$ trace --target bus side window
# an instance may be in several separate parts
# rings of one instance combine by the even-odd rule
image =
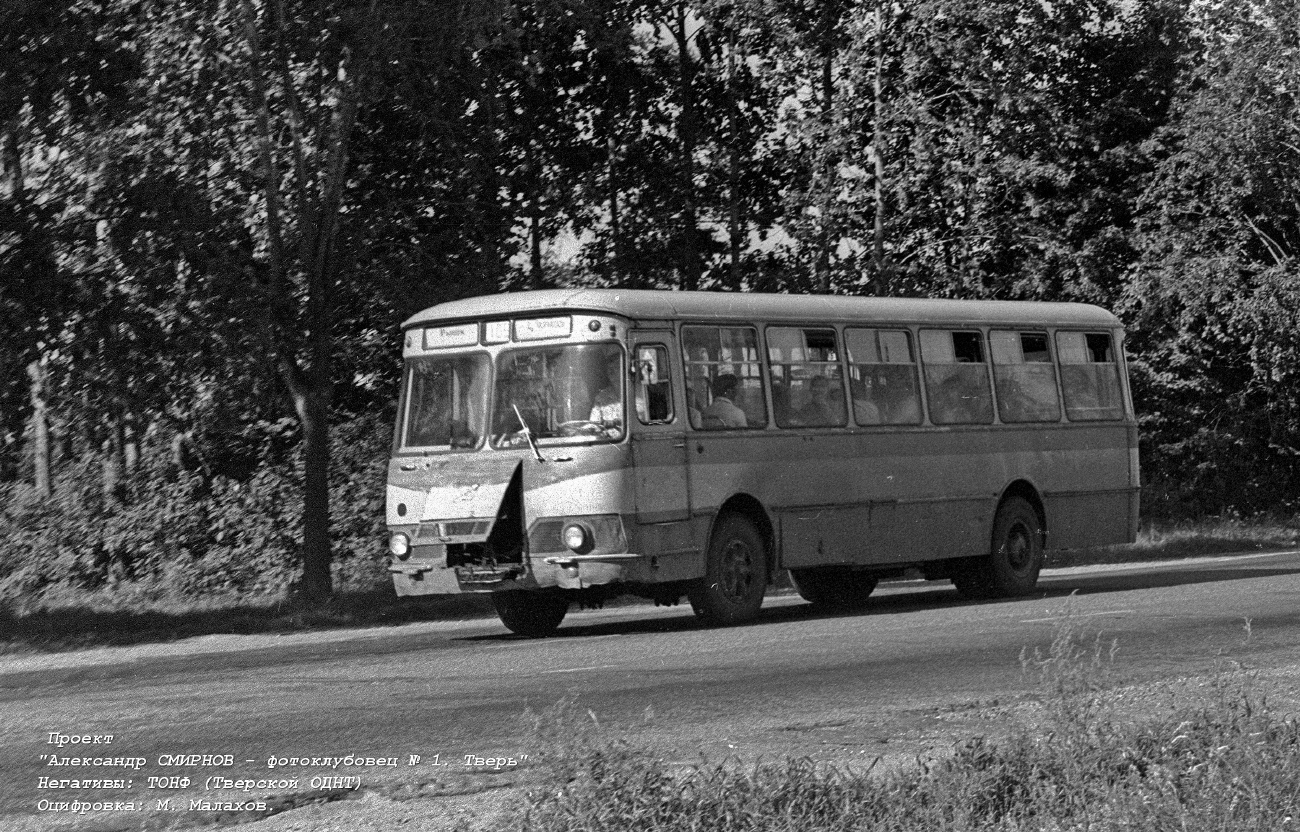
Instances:
[[[1091,421],[1118,420],[1124,418],[1118,366],[1110,335],[1105,333],[1058,332],[1056,338],[1067,417],[1072,421]]]
[[[988,378],[982,334],[978,331],[921,330],[922,360],[925,366],[925,380],[931,419],[936,424],[991,424],[993,420],[992,396]]]
[[[644,425],[672,423],[675,417],[672,399],[670,370],[667,347],[660,345],[641,345],[636,348],[634,371],[634,404],[639,421]]]
[[[897,425],[915,425],[921,422],[920,398],[911,335],[907,330],[888,330],[845,328],[845,339],[851,374],[850,384],[855,422],[860,425],[892,424]]]
[[[756,328],[746,326],[716,326],[688,325],[682,327],[683,358],[686,376],[689,419],[693,428],[704,430],[748,428],[763,428],[768,423]]]
[[[844,388],[835,330],[788,327],[768,327],[766,331],[769,367],[773,380],[773,404],[778,427],[838,427],[846,424]]]
[[[999,412],[1002,421],[1008,423],[1051,422],[1060,421],[1060,407],[1057,391],[1055,367],[1048,349],[1048,337],[1046,333],[1001,331],[992,331],[990,335],[992,357]]]

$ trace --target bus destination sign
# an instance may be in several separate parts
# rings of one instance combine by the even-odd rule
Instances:
[[[431,349],[475,345],[478,341],[478,326],[475,322],[456,326],[442,327],[432,327],[424,329],[424,349]]]
[[[522,341],[539,340],[569,336],[572,328],[572,320],[570,316],[554,317],[516,320],[514,324],[516,339]]]

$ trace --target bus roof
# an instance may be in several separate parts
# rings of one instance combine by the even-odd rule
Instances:
[[[994,324],[1115,328],[1122,324],[1111,312],[1089,304],[1021,301],[882,298],[832,295],[804,295],[578,288],[527,291],[459,300],[428,307],[404,322],[403,329],[431,323],[542,315],[557,311],[613,314],[637,320],[816,322],[894,322],[952,324]]]

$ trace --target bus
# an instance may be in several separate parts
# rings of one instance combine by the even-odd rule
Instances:
[[[629,593],[669,606],[686,599],[700,619],[721,625],[755,617],[768,587],[788,572],[799,595],[821,608],[861,605],[880,580],[918,572],[928,580],[949,580],[971,599],[1031,594],[1047,550],[1133,542],[1137,531],[1139,487],[1137,430],[1124,360],[1122,326],[1114,314],[1084,304],[597,289],[554,289],[457,300],[424,310],[403,323],[404,375],[385,498],[390,573],[399,596],[489,592],[503,624],[516,634],[540,638],[556,631],[572,605],[596,606]]]

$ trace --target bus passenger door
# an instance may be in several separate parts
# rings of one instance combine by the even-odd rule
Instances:
[[[664,523],[689,519],[690,513],[685,427],[687,410],[672,377],[675,368],[680,368],[674,334],[668,330],[634,331],[631,375],[632,455],[634,469],[636,518],[638,523]]]

